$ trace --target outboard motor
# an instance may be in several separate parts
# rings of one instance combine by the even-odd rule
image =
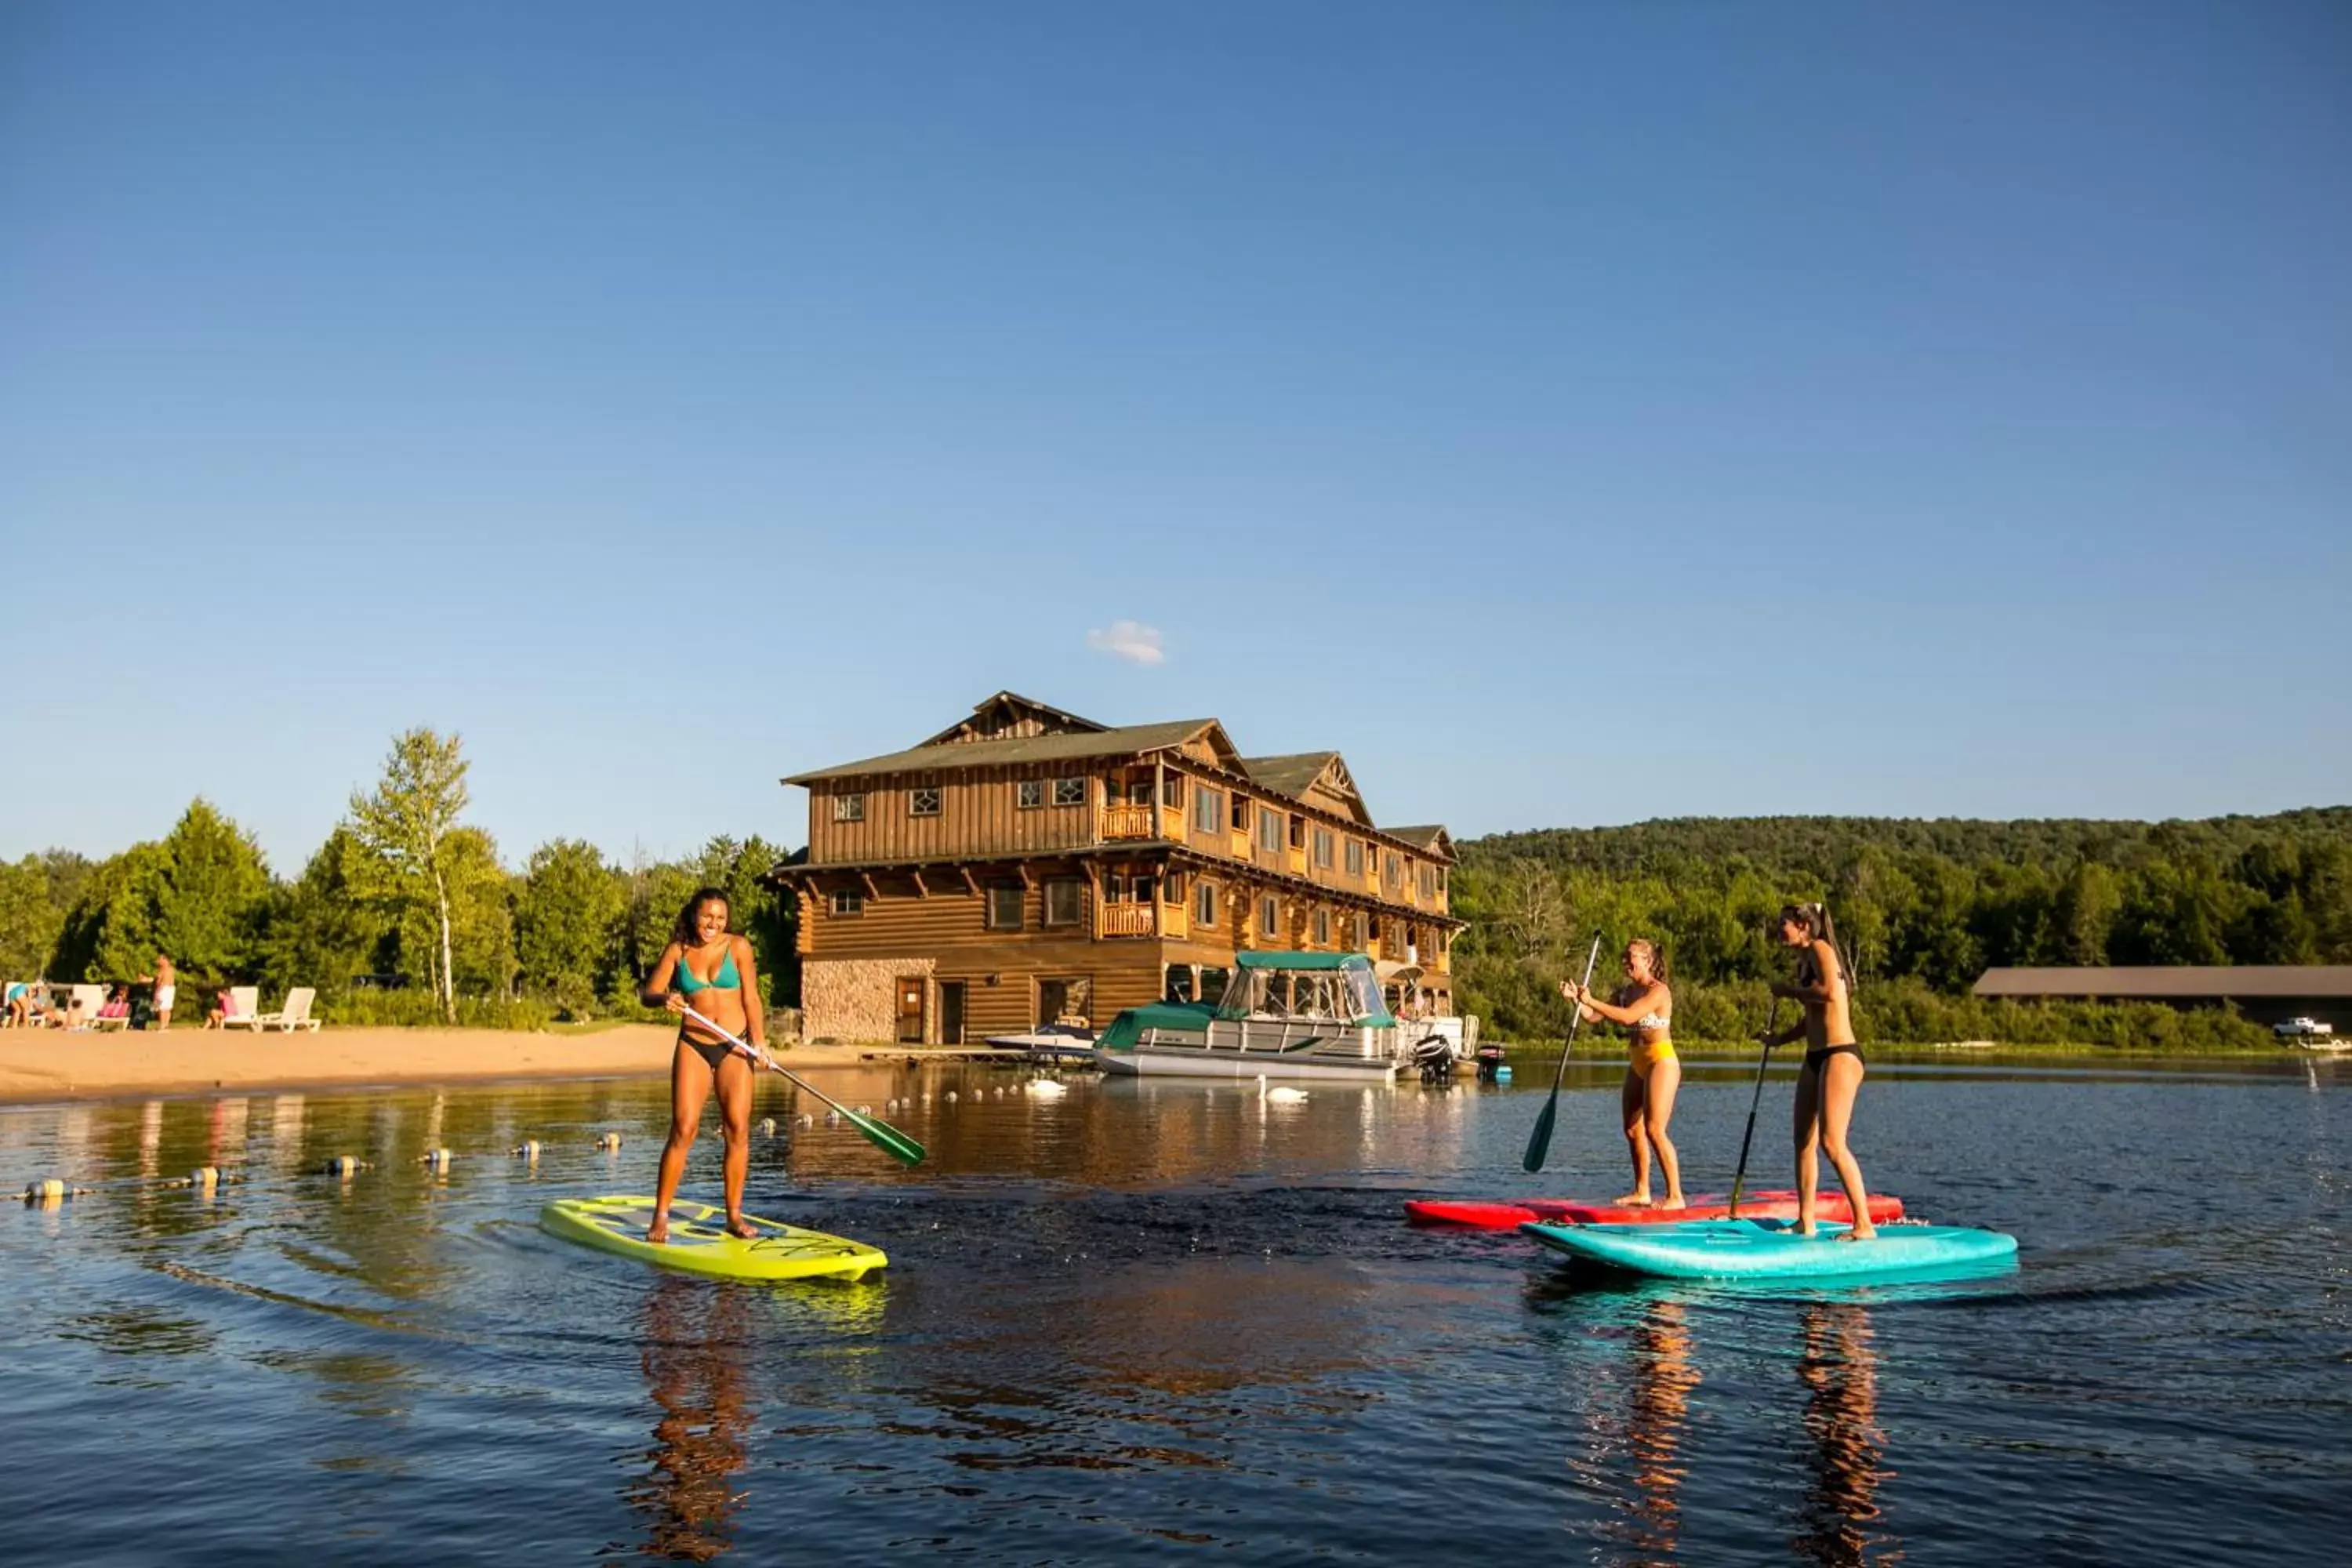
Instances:
[[[1480,1045],[1475,1052],[1477,1078],[1482,1081],[1489,1082],[1497,1081],[1498,1070],[1502,1068],[1505,1058],[1504,1048],[1499,1045]]]
[[[1433,1033],[1411,1047],[1411,1058],[1419,1068],[1422,1082],[1437,1083],[1450,1079],[1455,1059],[1455,1049],[1453,1041],[1443,1034]]]

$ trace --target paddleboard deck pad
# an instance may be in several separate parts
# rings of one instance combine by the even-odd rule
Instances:
[[[1920,1277],[1948,1279],[2002,1272],[2015,1266],[2015,1237],[1989,1230],[1936,1226],[1889,1226],[1867,1241],[1843,1241],[1846,1226],[1822,1225],[1815,1237],[1800,1237],[1788,1222],[1743,1218],[1671,1226],[1569,1226],[1540,1222],[1521,1225],[1524,1235],[1581,1261],[1643,1276],[1671,1279],[1803,1282],[1860,1281]]]
[[[1681,1210],[1625,1207],[1566,1199],[1528,1199],[1514,1203],[1433,1200],[1408,1201],[1404,1206],[1408,1221],[1501,1230],[1537,1221],[1568,1224],[1658,1224],[1731,1218],[1727,1198],[1718,1195],[1700,1195]],[[1790,1189],[1743,1194],[1739,1218],[1793,1220],[1797,1215],[1797,1194]],[[1850,1205],[1843,1193],[1822,1193],[1817,1198],[1817,1219],[1843,1223],[1852,1219]],[[1884,1224],[1904,1217],[1901,1199],[1876,1194],[1868,1203],[1874,1223]]]
[[[654,1197],[619,1195],[553,1201],[540,1215],[540,1227],[553,1236],[650,1264],[719,1278],[747,1280],[784,1280],[835,1277],[853,1281],[888,1265],[885,1253],[861,1242],[746,1215],[760,1234],[749,1240],[730,1235],[723,1208],[680,1200],[671,1204],[667,1243],[649,1243],[644,1236],[657,1208]]]

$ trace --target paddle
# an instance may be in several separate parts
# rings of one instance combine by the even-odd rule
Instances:
[[[866,1138],[907,1165],[914,1165],[925,1159],[926,1152],[919,1142],[893,1127],[841,1104],[777,1062],[772,1056],[752,1047],[688,1005],[683,1014],[727,1043],[759,1067],[772,1069],[837,1112]]]
[[[1729,1216],[1737,1219],[1746,1168],[1748,1159],[1761,1089],[1772,1046],[1767,1043],[1762,1049],[1737,1172],[1729,1203]],[[1776,1030],[1780,997],[1775,996],[1771,1004],[1766,1033],[1768,1037]]]
[[[1580,1023],[1583,1009],[1580,1001],[1572,1012],[1562,1055],[1549,1096],[1534,1126],[1523,1159],[1523,1169],[1531,1173],[1539,1172],[1545,1161],[1556,1118],[1558,1098],[1562,1083],[1569,1053]],[[1589,987],[1602,936],[1596,930],[1581,986]]]

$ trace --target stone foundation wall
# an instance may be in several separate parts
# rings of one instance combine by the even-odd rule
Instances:
[[[936,1036],[936,988],[929,983],[937,963],[930,957],[803,960],[802,976],[802,1037],[811,1042],[828,1037],[845,1041],[892,1042],[897,1033],[897,982],[901,976],[921,974],[926,980],[925,1024],[927,1036]]]

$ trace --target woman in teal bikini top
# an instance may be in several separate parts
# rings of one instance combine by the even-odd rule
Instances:
[[[730,910],[723,889],[706,888],[698,891],[681,910],[673,938],[644,987],[641,999],[681,1017],[672,1061],[672,1121],[660,1160],[656,1215],[646,1232],[649,1242],[667,1242],[668,1215],[706,1102],[715,1091],[722,1112],[724,1202],[730,1231],[747,1238],[756,1234],[740,1212],[748,1168],[750,1124],[756,1081],[752,1065],[739,1050],[684,1016],[689,1008],[764,1052],[765,1023],[750,943],[729,930]],[[722,955],[706,977],[694,967],[715,945]]]

